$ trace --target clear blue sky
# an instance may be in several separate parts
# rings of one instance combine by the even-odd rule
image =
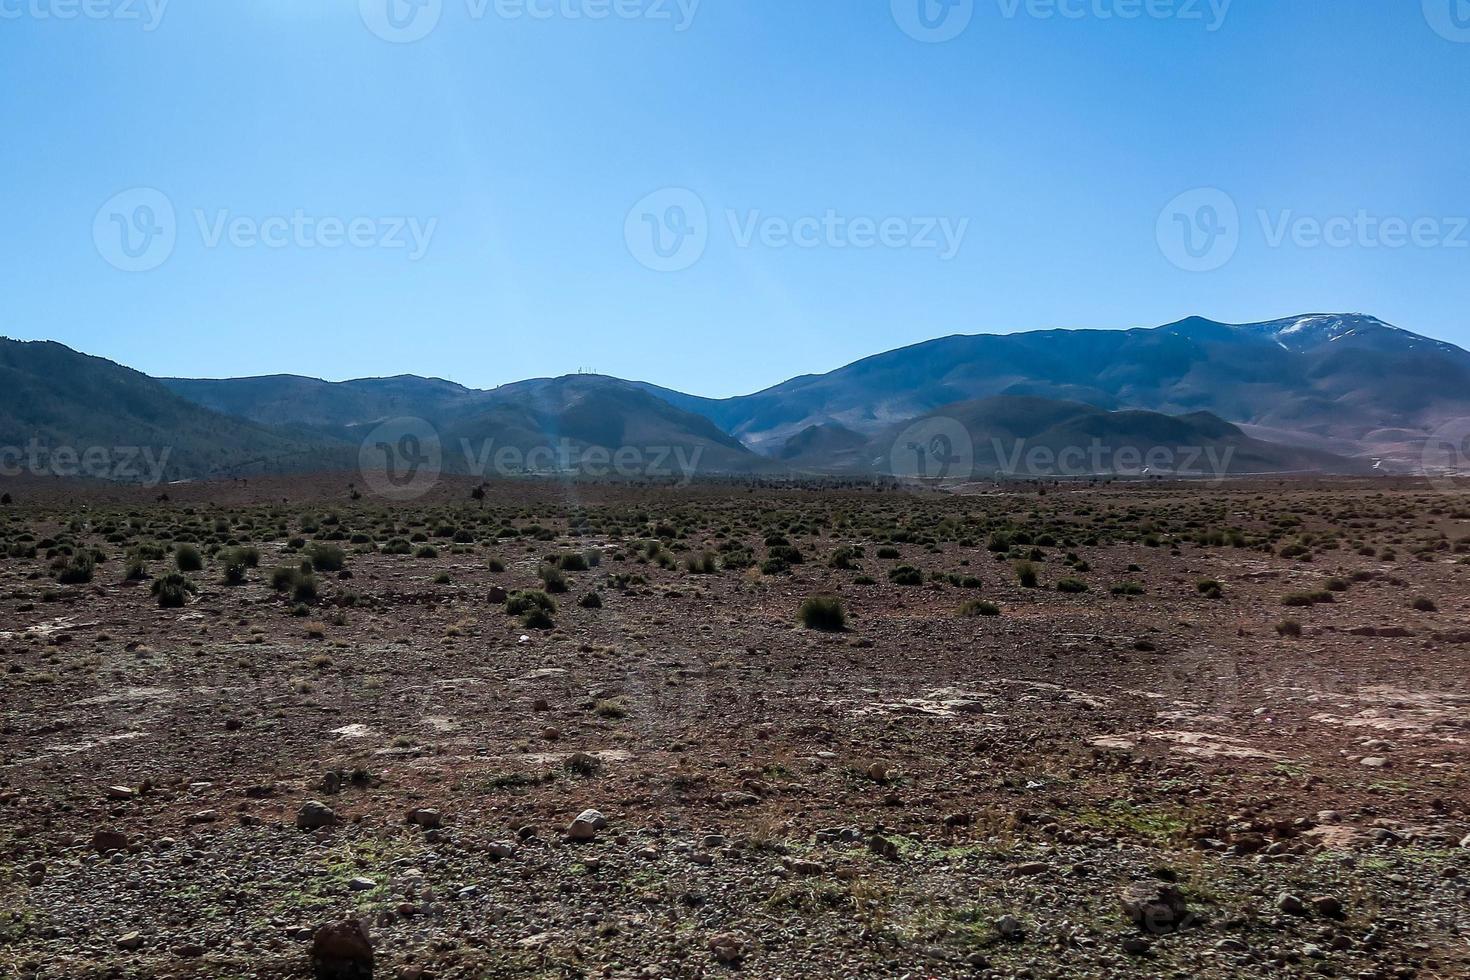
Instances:
[[[976,0],[930,22],[953,39],[931,44],[913,0],[852,3],[736,0],[693,0],[426,0],[435,28],[415,43],[391,43],[373,32],[415,31],[429,20],[386,20],[383,0],[172,0],[154,25],[148,0],[86,0],[106,17],[64,19],[82,0],[0,0],[0,334],[54,339],[157,375],[220,376],[289,372],[336,378],[418,372],[481,387],[586,368],[722,397],[942,334],[1161,324],[1192,313],[1239,322],[1316,311],[1364,311],[1411,329],[1470,346],[1470,246],[1456,219],[1470,214],[1470,11],[1461,0],[1350,1],[1234,0],[1219,23],[1209,1],[1151,0],[1061,0],[1072,15],[1016,0]],[[124,190],[156,188],[175,211],[172,247],[151,271],[122,271],[121,234],[161,228]],[[669,210],[690,197],[646,196],[666,188],[686,188],[706,213],[689,267],[660,272],[644,218],[682,228],[700,217]],[[1178,194],[1217,187],[1240,212],[1226,249],[1191,258],[1165,242],[1170,229],[1222,227],[1212,198],[1187,197],[1179,218],[1162,212]],[[296,215],[361,223],[359,246],[266,220]],[[1369,218],[1324,246],[1298,220],[1359,216]],[[939,218],[964,231],[957,250],[912,247]],[[1421,221],[1417,243],[1386,248],[1377,220]],[[823,228],[834,218],[891,220],[885,245],[847,224]],[[402,217],[431,232],[422,255],[393,226]],[[245,222],[215,240],[221,217]],[[283,247],[264,247],[250,236],[256,227]]]

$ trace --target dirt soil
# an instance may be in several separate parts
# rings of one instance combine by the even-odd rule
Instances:
[[[415,503],[385,503],[327,478],[139,489],[0,481],[0,677],[0,976],[25,978],[364,977],[364,951],[316,931],[352,919],[370,936],[374,976],[411,980],[518,977],[1424,977],[1470,977],[1470,494],[1393,481],[968,486],[952,492],[740,483],[661,487],[545,483],[445,484]],[[835,596],[846,624],[811,618],[799,613],[812,596]]]

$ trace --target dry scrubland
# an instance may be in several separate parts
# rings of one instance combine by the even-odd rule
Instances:
[[[478,502],[464,483],[404,506],[351,497],[345,479],[169,488],[171,498],[59,484],[5,485],[15,501],[0,512],[0,977],[308,977],[317,927],[355,917],[372,933],[378,977],[1463,977],[1470,968],[1470,610],[1470,497],[1397,482],[1086,486],[948,495],[831,487],[492,485]],[[316,961],[323,976],[366,976],[346,934]]]

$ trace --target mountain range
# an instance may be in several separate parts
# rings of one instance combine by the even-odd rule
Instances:
[[[896,450],[959,426],[976,473],[1017,472],[1018,445],[1042,459],[1074,447],[1103,447],[1109,455],[1078,463],[1086,473],[1137,472],[1116,458],[1161,448],[1207,452],[1235,473],[1396,471],[1412,466],[1428,433],[1447,420],[1470,416],[1470,352],[1360,314],[1315,314],[1235,326],[1196,317],[1154,328],[1121,330],[1047,330],[1011,334],[949,336],[869,357],[824,374],[800,376],[751,395],[716,400],[640,382],[593,375],[527,380],[484,391],[416,375],[332,383],[293,375],[217,380],[155,378],[51,342],[0,341],[0,445],[167,445],[170,479],[350,468],[365,437],[387,419],[424,418],[440,435],[446,471],[474,473],[485,448],[513,449],[521,460],[537,446],[558,444],[578,453],[675,448],[706,473],[835,473],[862,476],[891,472]],[[1150,472],[1171,473],[1181,469],[1157,454]]]

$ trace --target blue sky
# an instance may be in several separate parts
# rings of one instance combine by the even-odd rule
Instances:
[[[478,387],[587,368],[722,397],[946,333],[1156,325],[1194,313],[1236,322],[1317,311],[1357,311],[1470,346],[1470,125],[1470,0],[1043,0],[864,0],[425,0],[422,9],[387,0],[254,0],[244,3],[84,0],[0,0],[1,334],[57,340],[157,375],[220,376],[290,372],[337,379],[405,373],[440,376]]]

